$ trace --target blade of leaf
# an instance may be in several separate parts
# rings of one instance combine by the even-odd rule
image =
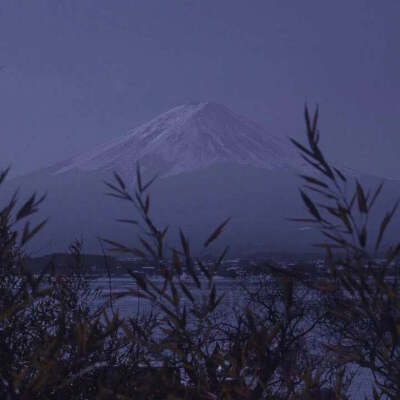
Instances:
[[[208,247],[208,245],[214,241],[221,233],[223,229],[227,224],[230,221],[231,217],[228,217],[223,223],[218,226],[205,242],[204,245],[204,247]]]

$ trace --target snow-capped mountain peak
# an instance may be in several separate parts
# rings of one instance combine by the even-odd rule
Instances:
[[[262,127],[250,120],[234,113],[225,106],[210,102],[184,104],[174,108],[133,130],[128,134],[71,159],[58,168],[54,173],[62,173],[73,169],[90,170],[115,170],[124,175],[129,174],[134,170],[138,161],[146,169],[158,171],[163,175],[170,175],[206,167],[212,164],[225,162],[251,165],[270,169],[277,168],[285,168],[293,166],[297,158],[295,152],[291,147],[289,141],[270,134]]]

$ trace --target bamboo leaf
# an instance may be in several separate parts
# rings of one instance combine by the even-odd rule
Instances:
[[[123,223],[131,224],[133,225],[137,225],[138,223],[138,221],[130,219],[116,219],[116,221]]]
[[[121,195],[113,193],[111,193],[105,192],[107,193],[103,193],[107,196],[108,196],[124,200],[128,200],[132,201],[132,198],[128,195]]]
[[[24,228],[24,229],[21,241],[21,246],[23,246],[35,235],[43,228],[46,223],[47,223],[48,219],[46,219],[37,225],[31,230],[29,230],[29,222],[27,222]]]
[[[115,192],[116,192],[120,195],[126,197],[126,193],[122,190],[114,185],[106,181],[103,181],[104,184],[108,187]]]
[[[381,222],[379,231],[375,247],[375,250],[379,250],[378,249],[383,238],[384,233],[386,229],[397,209],[399,204],[399,201],[397,201],[394,206],[392,210],[385,215]]]
[[[322,232],[325,236],[342,245],[344,245],[348,243],[342,238],[331,234],[325,231],[322,231]]]
[[[151,246],[144,238],[140,237],[139,238],[139,239],[143,247],[152,255],[154,259],[157,259],[157,254],[156,252]]]
[[[383,187],[384,183],[383,182],[379,184],[373,196],[372,197],[370,202],[368,208],[371,209],[379,195]]]
[[[287,218],[288,221],[298,222],[307,223],[318,223],[319,221],[315,219],[305,218]]]
[[[307,157],[305,155],[301,154],[301,157],[309,164],[318,170],[323,174],[327,176],[329,176],[328,175],[324,169],[323,169],[319,163],[315,162],[314,162]]]
[[[316,188],[309,185],[304,185],[304,188],[306,188],[314,192],[318,193],[323,196],[331,200],[336,198],[335,196],[326,192]]]
[[[110,250],[108,251],[126,253],[130,253],[134,254],[138,252],[136,251],[138,250],[129,248],[128,247],[122,244],[109,239],[101,238],[101,240],[108,244],[113,246],[113,247],[108,249]],[[144,253],[140,253],[144,255],[142,256],[145,257]]]
[[[145,200],[144,209],[145,214],[147,215],[149,211],[150,203],[150,199],[149,195],[147,195]]]
[[[195,302],[195,300],[191,293],[184,283],[181,281],[179,281],[179,284],[183,292],[188,299],[193,303]]]
[[[319,114],[319,108],[317,104],[316,111],[315,110],[313,120],[312,127],[312,131],[315,132],[317,131],[317,126]],[[318,140],[317,141],[318,143]]]
[[[131,269],[126,270],[128,271],[129,275],[131,275],[134,279],[136,283],[139,287],[141,289],[145,292],[148,293],[147,284],[147,279],[140,274],[130,270]]]
[[[303,152],[309,156],[313,158],[315,158],[314,154],[310,151],[304,146],[294,139],[292,138],[290,138],[290,141],[298,148]]]
[[[359,234],[359,241],[360,245],[364,248],[366,244],[367,238],[367,232],[365,224]]]
[[[300,175],[300,177],[301,177],[308,182],[322,187],[326,188],[330,187],[327,184],[313,177],[305,175]]]
[[[11,167],[8,167],[0,173],[0,185],[1,185],[7,176],[9,172],[10,168]]]
[[[46,195],[42,196],[38,201],[35,201],[36,197],[36,196],[35,192],[22,206],[17,213],[16,217],[16,221],[18,221],[30,215],[35,213],[37,211],[37,207],[44,199]]]
[[[176,271],[180,274],[182,273],[182,267],[181,262],[180,260],[178,251],[175,249],[173,249],[172,260],[173,265]]]
[[[122,190],[124,190],[125,192],[126,187],[124,182],[117,172],[114,171],[113,173],[115,178],[120,186]]]
[[[362,187],[358,181],[357,180],[356,187],[357,195],[359,210],[362,213],[367,213],[368,211],[367,202],[364,191]]]
[[[312,142],[313,144],[313,133],[314,131],[311,126],[309,113],[307,105],[305,105],[304,114],[305,119],[306,123],[307,133],[311,144]]]
[[[343,182],[347,182],[347,180],[345,176],[344,176],[340,170],[334,167],[335,168],[333,168],[336,173],[340,178]]]
[[[199,266],[199,267],[208,280],[210,281],[212,277],[210,273],[207,268],[206,268],[200,260],[197,260],[197,262]]]
[[[189,244],[182,230],[180,228],[180,238],[182,247],[185,255],[187,259],[190,258],[190,253]]]
[[[216,268],[218,268],[224,259],[229,249],[229,246],[227,246],[221,254],[217,261],[215,265]]]
[[[140,165],[141,164],[137,163],[136,168],[136,172],[137,182],[139,190],[140,193],[144,192],[143,191],[141,175]]]
[[[300,189],[301,196],[303,200],[303,201],[311,214],[319,221],[322,221],[322,219],[315,205],[311,200],[305,193],[304,191]]]
[[[205,242],[204,245],[204,247],[208,247],[208,245],[214,241],[221,233],[223,229],[227,224],[230,220],[232,218],[228,217],[223,223],[218,226]]]
[[[143,191],[144,191],[153,184],[154,181],[158,178],[158,174],[156,174],[152,179],[143,186]]]
[[[131,252],[132,252],[132,254],[138,257],[145,259],[147,259],[147,257],[145,253],[139,249],[135,248],[133,248]]]

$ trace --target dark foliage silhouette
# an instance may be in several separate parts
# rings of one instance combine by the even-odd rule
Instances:
[[[135,284],[132,289],[116,293],[111,291],[103,298],[91,286],[82,262],[80,242],[75,242],[69,249],[73,261],[67,274],[58,275],[52,262],[44,266],[40,274],[33,274],[27,266],[24,247],[45,226],[45,221],[30,229],[29,219],[45,198],[34,195],[19,207],[16,193],[0,212],[0,397],[6,399],[250,399],[294,400],[299,399],[348,399],[354,364],[371,371],[374,381],[373,399],[400,399],[399,341],[400,327],[398,279],[392,274],[400,249],[400,243],[389,247],[383,260],[378,260],[385,232],[395,213],[397,204],[382,218],[376,238],[372,238],[369,229],[370,215],[382,189],[382,184],[371,193],[328,162],[319,146],[318,111],[311,117],[306,107],[307,146],[292,140],[309,166],[309,173],[301,176],[303,184],[299,194],[310,216],[295,220],[314,225],[327,240],[316,245],[326,252],[326,270],[322,278],[288,270],[273,264],[256,266],[265,273],[253,284],[242,284],[240,302],[231,313],[223,306],[225,299],[219,292],[215,277],[229,249],[224,250],[212,264],[192,255],[190,239],[179,230],[180,247],[169,248],[167,238],[171,233],[168,227],[159,227],[152,217],[149,190],[156,178],[144,183],[139,165],[133,190],[115,173],[115,182],[106,182],[109,195],[132,205],[135,215],[118,220],[139,231],[134,245],[101,238],[109,252],[132,255],[158,271],[163,280],[155,281],[148,276],[128,270]],[[121,318],[118,311],[118,299],[129,296],[140,297],[151,306],[151,311]],[[229,218],[216,224],[215,230],[203,242],[204,249],[213,245],[229,222]],[[8,174],[5,170],[0,176],[0,186]]]

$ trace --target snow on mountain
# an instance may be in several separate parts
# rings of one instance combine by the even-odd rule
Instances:
[[[212,164],[225,162],[243,164],[270,169],[294,167],[299,164],[297,153],[291,147],[289,141],[272,135],[263,128],[252,121],[236,114],[223,105],[207,102],[178,106],[131,131],[128,135],[118,138],[91,151],[77,156],[65,162],[54,170],[56,174],[75,169],[90,171],[97,170],[115,170],[125,175],[131,174],[139,161],[143,168],[159,172],[165,176],[203,168]]]

